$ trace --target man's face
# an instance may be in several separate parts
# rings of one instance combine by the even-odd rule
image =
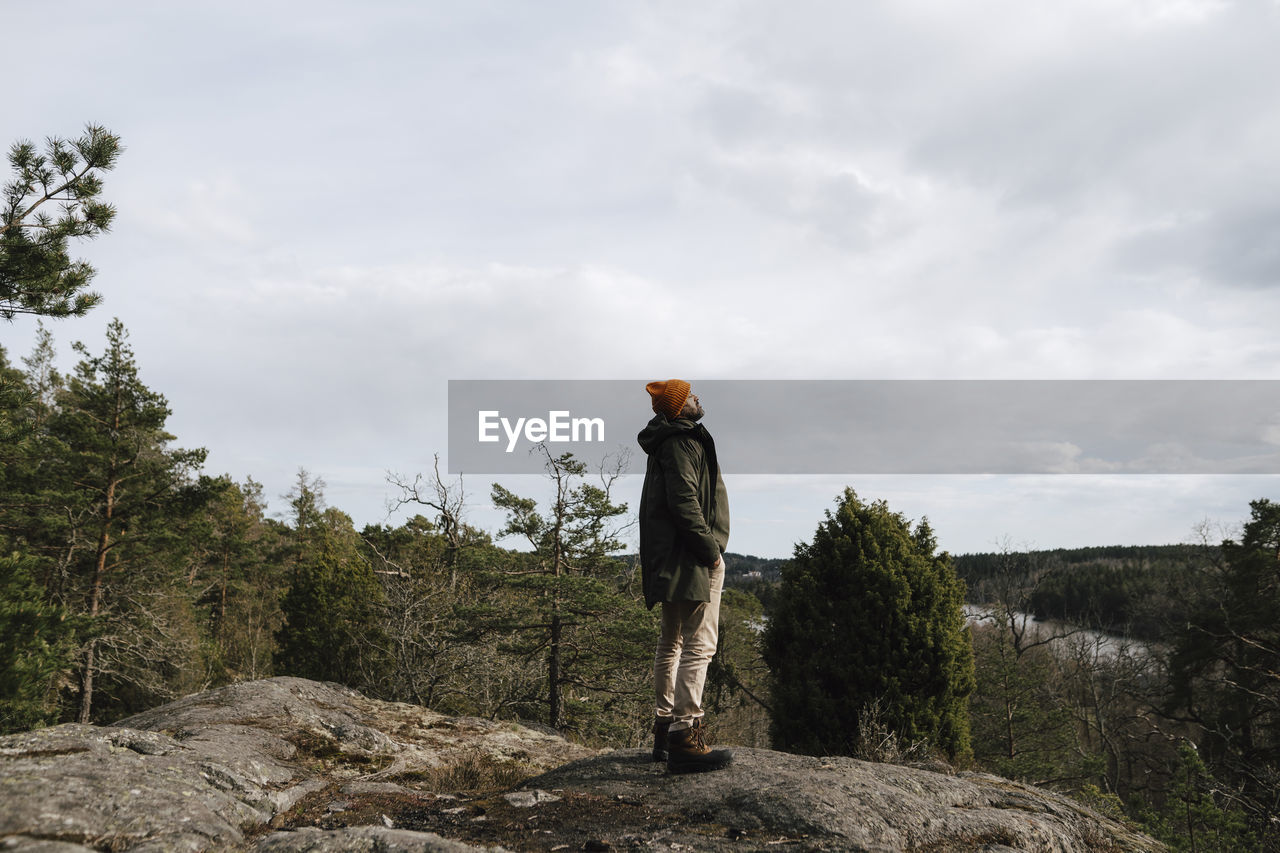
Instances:
[[[679,417],[686,418],[697,422],[704,414],[704,410],[700,403],[699,398],[691,392],[685,402],[684,406],[681,411]]]

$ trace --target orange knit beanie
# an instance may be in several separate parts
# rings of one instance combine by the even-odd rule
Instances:
[[[678,379],[673,379],[665,382],[657,381],[647,383],[646,389],[651,396],[654,410],[663,414],[669,419],[675,419],[683,408],[691,389],[690,382]]]

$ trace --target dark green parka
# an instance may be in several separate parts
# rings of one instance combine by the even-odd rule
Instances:
[[[638,441],[648,458],[639,511],[642,576],[646,603],[650,609],[659,601],[708,601],[710,597],[710,570],[727,546],[730,526],[727,492],[721,478],[713,440],[704,426],[686,418],[669,419],[658,413],[638,435]]]

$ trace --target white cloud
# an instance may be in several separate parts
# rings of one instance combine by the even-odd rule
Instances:
[[[180,194],[170,198],[167,206],[159,209],[143,209],[129,216],[135,223],[155,230],[160,241],[179,240],[189,247],[203,247],[211,242],[221,246],[225,252],[241,252],[257,243],[256,228],[246,209],[253,206],[252,195],[233,179],[222,176],[207,180],[197,180],[189,183]]]
[[[354,483],[368,471],[425,464],[440,449],[444,382],[450,377],[981,377],[1276,378],[1280,352],[1272,327],[1280,291],[1276,196],[1280,183],[1275,5],[1184,0],[1072,0],[1062,3],[984,2],[583,4],[558,9],[514,3],[426,6],[389,2],[316,4],[303,19],[286,8],[236,2],[214,10],[128,2],[106,8],[77,0],[66,7],[59,63],[48,64],[34,41],[15,46],[14,63],[43,69],[41,87],[12,90],[5,105],[10,137],[73,133],[89,118],[122,132],[128,150],[105,190],[122,211],[115,230],[83,250],[101,271],[102,316],[119,315],[134,332],[145,377],[170,397],[181,442],[213,447],[212,464],[259,475],[304,465]],[[1094,496],[1085,488],[1015,500],[993,490],[980,499],[1013,510],[1008,534],[1037,510],[1089,514]],[[893,493],[917,506],[961,500],[966,488],[937,483]],[[99,340],[100,317],[56,326],[60,340]],[[41,10],[29,3],[6,13],[15,30],[39,30]],[[5,335],[20,355],[32,333],[20,320]],[[1132,480],[1102,480],[1096,488],[1132,497]],[[87,64],[110,41],[112,62]],[[1209,497],[1179,490],[1184,506]]]

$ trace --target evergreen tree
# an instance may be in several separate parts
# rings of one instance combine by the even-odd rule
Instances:
[[[283,622],[279,603],[288,581],[280,566],[284,542],[276,526],[267,522],[261,485],[249,478],[242,486],[225,477],[218,478],[209,490],[216,494],[205,508],[183,529],[192,553],[189,573],[194,599],[201,609],[216,680],[227,682],[265,677],[271,675],[275,633]]]
[[[1064,690],[1058,664],[1048,647],[1038,642],[1023,645],[1018,629],[1020,616],[994,612],[972,630],[977,688],[969,697],[975,756],[984,768],[999,775],[1039,784],[1079,778],[1075,726]]]
[[[101,299],[97,294],[85,290],[95,271],[87,262],[70,260],[67,244],[70,238],[92,238],[109,229],[116,210],[101,200],[101,172],[112,169],[122,149],[119,137],[99,126],[89,125],[82,136],[73,140],[50,138],[41,154],[33,143],[21,140],[11,147],[8,157],[14,177],[4,188],[0,212],[0,317],[8,319],[20,313],[59,317],[83,315]],[[56,217],[47,211],[56,205],[60,209]]]
[[[173,450],[163,426],[169,412],[163,398],[141,383],[123,327],[116,320],[109,329],[107,353],[97,358],[78,346],[85,358],[68,380],[56,371],[51,336],[42,328],[23,375],[2,364],[0,376],[5,382],[0,421],[6,436],[0,480],[0,534],[4,551],[21,555],[22,577],[35,577],[46,612],[71,614],[60,626],[64,636],[73,634],[78,645],[77,664],[47,675],[50,683],[79,686],[77,717],[88,719],[100,704],[93,694],[105,673],[113,702],[147,706],[201,681],[187,676],[199,660],[197,631],[183,629],[190,619],[176,554],[182,539],[175,534],[201,491],[190,479],[204,452]],[[47,660],[66,660],[61,651]],[[48,684],[30,687],[40,693]]]
[[[37,339],[31,355],[23,358],[23,362],[26,368],[26,377],[31,396],[31,422],[34,429],[39,430],[43,428],[51,415],[56,409],[56,398],[59,391],[63,386],[63,378],[56,367],[56,352],[53,342],[52,335],[42,322],[38,322]]]
[[[28,449],[34,433],[30,415],[34,400],[23,373],[12,366],[4,347],[0,344],[0,511],[5,514],[0,529],[0,536],[13,537],[16,532],[12,512],[16,509],[19,478],[18,474],[22,459]]]
[[[0,345],[0,556],[0,594],[0,733],[19,731],[57,720],[60,712],[56,687],[69,668],[75,646],[76,622],[45,593],[49,579],[55,572],[55,561],[45,556],[29,541],[39,526],[32,524],[44,511],[37,493],[41,488],[42,453],[51,443],[39,427],[44,395],[33,393],[29,375],[10,366],[4,348]],[[48,332],[41,327],[36,353],[53,354]],[[45,376],[51,389],[61,381],[55,371]]]
[[[1232,799],[1231,795],[1209,771],[1195,748],[1187,742],[1179,744],[1179,760],[1170,787],[1160,808],[1153,808],[1150,803],[1136,802],[1134,810],[1145,825],[1146,830],[1164,842],[1176,853],[1215,853],[1219,851],[1245,851],[1274,849],[1260,844],[1258,835],[1251,831],[1246,815]]]
[[[170,648],[167,618],[179,613],[156,606],[177,574],[173,565],[157,556],[174,543],[175,523],[203,500],[193,476],[204,460],[206,451],[173,449],[168,444],[175,438],[163,429],[170,412],[164,397],[142,384],[124,326],[116,319],[109,326],[105,353],[93,357],[81,343],[75,347],[84,357],[58,398],[57,411],[49,417],[48,432],[60,445],[60,455],[45,457],[42,473],[46,486],[39,499],[47,523],[39,533],[42,540],[58,551],[60,571],[50,579],[50,599],[86,617],[87,635],[83,637],[79,668],[78,721],[91,721],[96,675],[109,670],[117,685],[130,685],[145,693],[162,690],[163,667],[181,666],[190,654],[189,643]]]
[[[57,715],[56,697],[52,688],[57,675],[69,665],[74,649],[74,622],[67,619],[64,609],[46,602],[36,575],[37,562],[32,556],[13,555],[0,557],[0,734],[26,730],[53,721]]]
[[[54,367],[55,351],[50,332],[41,325],[33,352],[23,359],[27,371],[12,370],[0,356],[0,467],[0,534],[7,539],[7,547],[38,557],[38,575],[51,602],[62,602],[62,592],[73,572],[70,564],[78,552],[78,543],[69,532],[83,517],[83,508],[76,505],[71,486],[70,449],[52,427],[67,381]]]
[[[43,327],[19,385],[18,406],[6,409],[4,421],[18,433],[18,440],[7,447],[0,502],[6,546],[28,557],[27,572],[36,574],[44,607],[71,615],[61,625],[77,642],[76,660],[49,678],[64,688],[79,687],[77,696],[58,695],[64,710],[74,701],[76,720],[138,710],[203,685],[201,640],[184,574],[184,520],[205,491],[192,478],[205,453],[170,449],[171,436],[163,430],[169,412],[163,397],[142,385],[124,329],[116,320],[108,330],[108,351],[96,358],[77,344],[84,358],[72,378],[64,380],[55,369],[51,335]]]
[[[374,616],[381,595],[370,563],[359,554],[358,536],[349,517],[336,508],[324,508],[323,482],[300,470],[291,501],[294,516],[292,565],[289,586],[280,605],[285,624],[276,633],[277,651],[275,665],[276,673],[333,681],[359,689],[378,667],[361,653],[367,648],[380,646],[379,638],[368,636],[381,631]]]
[[[772,672],[773,738],[776,747],[807,754],[857,754],[869,718],[904,744],[926,743],[957,760],[970,754],[968,716],[965,701],[973,686],[972,650],[962,608],[964,594],[946,553],[937,554],[933,533],[924,519],[913,528],[901,515],[890,511],[885,502],[864,503],[848,488],[818,528],[812,543],[797,545],[793,561],[786,568],[763,640],[764,657]]]
[[[1053,630],[1032,621],[1029,604],[1046,574],[1037,555],[1016,551],[1006,542],[998,554],[992,554],[980,582],[987,604],[972,631],[977,687],[969,697],[975,757],[984,767],[1000,775],[1040,784],[1081,779],[1078,740],[1060,662],[1052,649],[1072,635],[1070,629]]]
[[[1230,784],[1239,785],[1250,815],[1263,840],[1274,844],[1280,833],[1275,827],[1280,811],[1276,793],[1280,788],[1280,621],[1280,504],[1263,499],[1251,502],[1251,516],[1239,541],[1223,541],[1220,561],[1204,568],[1183,595],[1188,603],[1187,616],[1169,657],[1171,684],[1169,710],[1174,717],[1202,726],[1201,752],[1210,769]]]
[[[507,649],[531,661],[541,657],[545,664],[545,687],[541,698],[548,726],[612,739],[641,720],[651,672],[653,625],[636,592],[630,588],[631,574],[623,562],[610,556],[621,548],[615,519],[626,512],[626,506],[612,503],[609,491],[617,472],[605,477],[601,488],[582,481],[586,468],[569,453],[555,458],[547,452],[547,472],[555,490],[549,508],[542,514],[533,500],[518,497],[497,483],[493,487],[494,504],[507,512],[507,523],[499,536],[521,536],[531,547],[533,552],[497,580],[515,596],[507,600],[515,608],[487,614],[489,626],[508,635]]]

